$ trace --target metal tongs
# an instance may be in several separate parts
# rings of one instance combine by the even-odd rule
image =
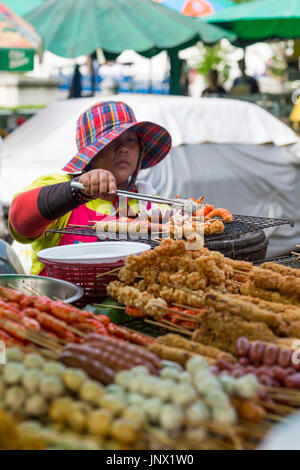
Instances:
[[[174,206],[180,207],[184,211],[188,212],[192,214],[197,210],[197,203],[193,201],[184,199],[172,199],[164,198],[156,196],[147,195],[139,193],[134,193],[129,191],[117,190],[117,196],[123,196],[121,197],[131,198],[139,200],[169,205],[173,207]],[[71,186],[79,190],[84,190],[84,186],[78,182],[71,182]]]

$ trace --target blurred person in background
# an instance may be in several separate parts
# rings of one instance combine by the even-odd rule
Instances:
[[[76,98],[80,98],[82,94],[82,82],[81,84],[82,76],[80,70],[80,66],[76,63],[74,70],[74,72],[72,78],[68,97],[69,99]]]
[[[235,79],[233,83],[233,87],[232,88],[231,93],[244,94],[252,94],[259,93],[259,88],[257,80],[253,77],[247,75],[246,72],[246,64],[245,59],[243,59],[238,62],[238,64],[241,72],[241,76]]]
[[[225,89],[220,85],[219,84],[219,75],[217,70],[213,69],[209,71],[208,76],[208,86],[202,93],[202,97],[220,97],[226,93]]]
[[[189,72],[186,60],[183,60],[183,58],[180,62],[180,77],[181,95],[184,96],[189,96],[189,83],[190,85],[188,73]]]
[[[91,92],[89,96],[91,96],[91,97],[95,95],[96,87],[96,81],[99,74],[99,65],[96,51],[95,51],[87,57],[87,65],[91,79]]]

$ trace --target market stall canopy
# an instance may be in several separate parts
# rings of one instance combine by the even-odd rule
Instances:
[[[236,33],[240,42],[251,43],[268,39],[278,38],[283,39],[300,38],[300,0],[257,0],[252,2],[247,3],[230,8],[205,19],[206,21],[223,27]]]
[[[143,181],[150,182],[160,196],[173,197],[178,193],[183,197],[205,195],[205,202],[212,203],[219,207],[225,207],[234,213],[290,219],[295,220],[295,228],[275,229],[270,234],[270,254],[274,255],[293,250],[300,238],[300,217],[298,207],[300,196],[300,140],[290,128],[256,105],[243,101],[212,98],[193,99],[186,97],[131,95],[102,96],[101,100],[122,100],[132,106],[138,120],[153,121],[166,127],[172,135],[173,145],[170,153],[157,167],[142,171],[140,177]],[[98,101],[97,97],[55,102],[37,114],[6,138],[3,145],[0,193],[0,199],[8,206],[13,195],[42,175],[61,172],[61,168],[76,152],[75,136],[76,120],[81,113]]]
[[[150,57],[163,50],[177,48],[185,48],[200,40],[208,44],[213,44],[225,37],[232,41],[237,37],[233,34],[217,27],[184,16],[151,0],[115,0],[111,2],[104,0],[48,0],[26,16],[27,20],[35,27],[44,40],[44,48],[60,56],[71,58],[89,54],[99,48],[110,53],[117,54],[129,49],[146,55]]]
[[[36,8],[44,2],[46,0],[5,0],[1,3],[3,3],[17,14],[21,16],[24,16]]]
[[[227,8],[235,5],[234,1],[228,0],[153,0],[177,11],[187,16],[196,17],[200,17],[214,14],[219,12]]]
[[[41,39],[32,26],[2,3],[0,3],[0,70],[13,71],[18,71],[22,72],[32,70],[34,65],[34,56],[41,42]]]

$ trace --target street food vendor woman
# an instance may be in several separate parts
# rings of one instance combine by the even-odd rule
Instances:
[[[109,101],[96,104],[83,113],[78,119],[76,134],[78,152],[63,168],[64,174],[43,175],[14,197],[9,213],[9,227],[12,235],[18,242],[32,245],[33,252],[31,273],[35,275],[46,275],[43,264],[38,261],[36,253],[45,248],[82,242],[94,242],[98,239],[94,237],[49,232],[45,237],[45,231],[52,229],[61,229],[76,225],[89,225],[91,221],[101,220],[105,217],[118,217],[118,198],[116,194],[117,188],[154,195],[154,191],[148,183],[138,183],[136,179],[140,169],[149,168],[159,163],[169,152],[171,145],[171,137],[167,130],[156,124],[149,122],[137,122],[132,109],[126,103]],[[141,207],[136,199],[128,199],[128,216],[140,213]],[[75,180],[83,184],[83,191],[71,187],[71,182]]]

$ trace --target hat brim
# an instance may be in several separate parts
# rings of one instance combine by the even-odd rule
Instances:
[[[137,122],[125,123],[103,134],[97,141],[97,142],[79,150],[63,169],[63,171],[73,174],[78,173],[84,169],[98,153],[106,147],[112,142],[129,129],[136,129],[137,134],[141,141],[144,147],[143,160],[141,166],[142,169],[148,168],[156,165],[168,154],[171,148],[171,137],[168,131],[160,125],[145,121]]]

